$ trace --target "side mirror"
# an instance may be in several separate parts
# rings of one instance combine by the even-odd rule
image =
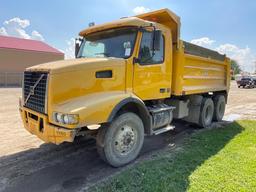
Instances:
[[[152,42],[153,46],[152,44],[153,51],[159,51],[161,47],[160,46],[162,34],[161,30],[154,30],[153,37],[153,44]]]
[[[76,38],[75,43],[75,57],[77,58],[78,53],[80,49],[80,47],[82,40],[81,38]]]

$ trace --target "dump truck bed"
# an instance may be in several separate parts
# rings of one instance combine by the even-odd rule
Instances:
[[[172,95],[180,96],[181,95],[198,94],[216,91],[229,91],[230,71],[230,60],[224,55],[219,54],[218,52],[207,49],[181,40],[180,44],[180,48],[174,51],[173,69],[172,86]]]

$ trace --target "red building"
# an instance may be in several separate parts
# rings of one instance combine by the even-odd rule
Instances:
[[[23,71],[28,67],[42,63],[65,59],[64,58],[64,54],[58,50],[41,41],[23,39],[11,37],[4,36],[0,36],[0,86],[20,86],[22,81]]]

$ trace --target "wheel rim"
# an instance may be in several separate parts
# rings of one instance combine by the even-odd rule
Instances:
[[[117,132],[115,136],[114,143],[114,148],[118,155],[124,156],[128,154],[132,151],[133,151],[134,147],[136,143],[137,137],[137,133],[135,130],[135,129],[128,125],[123,125],[125,126],[120,127]]]

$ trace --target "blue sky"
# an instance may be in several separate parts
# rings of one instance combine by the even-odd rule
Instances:
[[[200,45],[214,49],[227,54],[240,62],[244,69],[248,71],[253,70],[254,65],[252,64],[256,59],[256,0],[248,0],[244,1],[240,0],[213,0],[209,1],[201,0],[188,1],[182,0],[109,0],[102,1],[98,0],[91,1],[81,0],[61,0],[49,1],[51,0],[37,1],[31,0],[21,1],[1,0],[0,5],[0,33],[2,34],[15,36],[22,35],[26,38],[42,39],[51,45],[66,52],[72,51],[71,46],[71,38],[76,37],[79,31],[88,26],[89,22],[101,23],[117,19],[124,16],[132,16],[136,11],[146,11],[155,10],[161,8],[169,8],[181,17],[182,26],[181,33],[183,40],[192,41]],[[20,20],[13,21],[12,18],[19,18]]]

